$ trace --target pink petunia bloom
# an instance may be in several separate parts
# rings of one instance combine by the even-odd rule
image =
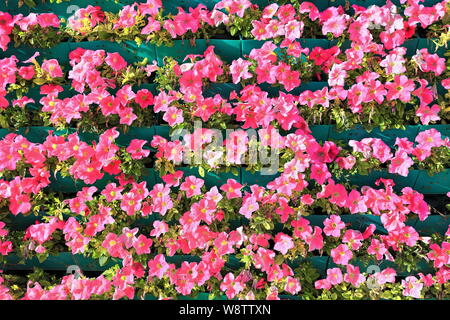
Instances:
[[[362,245],[362,240],[363,242],[364,238],[363,234],[359,231],[349,229],[351,230],[347,230],[342,238],[342,242],[348,245],[350,249],[354,250],[358,250]]]
[[[140,89],[136,94],[135,98],[135,102],[142,108],[146,108],[151,105],[153,105],[154,99],[153,94],[149,91],[146,89]]]
[[[330,218],[326,218],[324,221],[324,226],[325,226],[323,230],[326,235],[328,236],[332,236],[338,238],[339,238],[341,234],[341,230],[345,228],[345,223],[343,222],[342,221],[340,217],[336,215],[331,215]]]
[[[58,60],[54,59],[50,59],[52,60],[45,60],[42,64],[42,69],[48,73],[52,78],[59,78],[63,76],[62,70],[59,64]]]
[[[239,208],[239,213],[243,215],[248,219],[250,219],[253,212],[257,211],[259,209],[259,205],[255,197],[254,196],[250,196],[245,198],[244,197],[243,203],[240,209]]]
[[[230,67],[230,72],[232,76],[233,80],[233,83],[237,84],[238,83],[242,80],[252,78],[253,76],[248,70],[249,66],[253,65],[252,64],[251,62],[244,60],[241,58],[238,59],[233,61]]]
[[[348,246],[344,244],[340,244],[339,246],[331,250],[331,255],[333,259],[333,261],[337,264],[347,265],[352,258],[353,254],[351,250],[349,250]]]
[[[167,122],[170,126],[176,126],[174,125],[179,124],[183,123],[184,119],[183,114],[183,110],[179,109],[175,107],[169,107],[165,113],[164,112],[163,120]]]
[[[409,79],[404,75],[396,75],[394,78],[394,82],[387,82],[385,85],[386,89],[388,89],[387,96],[387,100],[393,100],[398,99],[404,102],[409,102],[411,99],[411,92],[415,90],[415,85],[413,80]]]
[[[326,165],[322,163],[317,163],[319,164],[312,164],[311,167],[311,171],[310,178],[316,180],[318,184],[322,185],[327,179],[331,177],[331,175]]]
[[[150,154],[150,150],[144,150],[143,147],[147,142],[148,141],[137,139],[133,139],[130,143],[126,150],[130,154],[132,159],[141,159],[146,157]]]
[[[328,33],[332,33],[334,37],[339,37],[345,30],[347,26],[347,15],[341,15],[337,14],[322,20],[323,21],[322,32],[323,35],[327,35]]]
[[[127,67],[127,63],[119,53],[115,52],[116,53],[108,53],[106,59],[105,57],[105,62],[115,71],[117,72],[126,68]]]
[[[346,206],[352,214],[359,213],[363,213],[367,211],[367,207],[364,200],[359,191],[356,190],[352,190],[349,194],[345,204],[345,208]]]
[[[403,291],[403,295],[419,299],[421,298],[421,291],[423,288],[423,283],[415,277],[413,276],[407,276],[401,283],[404,289]]]
[[[361,284],[365,282],[366,279],[365,276],[360,273],[359,267],[348,264],[347,267],[347,272],[344,276],[344,281],[351,284],[355,287],[358,288]]]
[[[220,290],[224,291],[226,294],[228,299],[232,299],[243,290],[244,290],[244,286],[240,281],[239,279],[235,279],[234,274],[230,273],[228,273],[224,278],[221,284],[220,285]]]
[[[9,253],[13,251],[13,247],[12,242],[8,241],[4,241],[0,240],[0,254],[4,256],[8,255]]]
[[[153,226],[154,230],[153,228],[149,235],[156,237],[157,238],[161,236],[159,235],[166,234],[164,233],[168,232],[168,225],[163,221],[154,221]]]
[[[242,185],[235,180],[233,179],[228,179],[226,184],[222,185],[219,189],[227,193],[226,194],[227,199],[240,198],[242,197],[242,193],[240,190],[242,187]]]
[[[59,28],[60,24],[60,22],[59,18],[56,14],[50,13],[42,13],[37,16],[37,21],[39,25],[43,28],[52,27]]]
[[[340,268],[332,268],[327,270],[327,276],[326,280],[332,285],[337,285],[343,282],[343,276],[342,272]]]
[[[418,233],[414,228],[409,226],[406,226],[402,228],[400,234],[400,241],[405,243],[406,244],[411,247],[415,246],[415,245],[419,239],[420,238]]]
[[[26,80],[31,80],[35,75],[36,74],[34,66],[26,66],[19,68],[18,72],[20,76]]]
[[[401,175],[406,177],[409,173],[409,169],[414,163],[414,161],[410,158],[406,152],[402,151],[398,151],[395,156],[395,157],[391,159],[391,163],[389,166],[389,173],[393,173]]]
[[[134,241],[133,246],[135,248],[136,252],[136,254],[140,255],[145,254],[149,254],[150,252],[150,248],[153,242],[151,239],[141,234],[138,238]]]
[[[182,184],[181,183],[180,189],[186,192],[186,195],[189,199],[193,196],[200,195],[201,193],[201,188],[204,184],[204,180],[198,178],[194,176],[188,176]]]
[[[131,192],[129,192],[125,194],[121,200],[121,204],[120,205],[121,209],[127,213],[127,215],[132,216],[141,209],[142,205],[142,203],[135,193]]]
[[[274,249],[280,252],[285,255],[288,251],[294,247],[294,242],[293,244],[292,238],[287,235],[283,233],[278,233],[275,237],[275,244]]]
[[[425,105],[422,106],[416,110],[416,115],[419,116],[421,121],[423,125],[428,125],[430,121],[439,121],[440,119],[439,115],[438,115],[441,110],[440,106],[436,104],[435,104],[431,107],[429,107]]]
[[[372,255],[375,255],[377,259],[378,260],[382,260],[385,254],[389,252],[388,251],[384,244],[378,240],[376,239],[372,239],[371,241],[371,245],[368,247],[367,252]]]
[[[102,247],[104,247],[112,257],[122,257],[125,251],[125,250],[122,243],[117,235],[113,233],[108,233],[105,239],[102,244]]]
[[[148,261],[148,268],[149,266],[148,272],[150,277],[154,277],[155,276],[160,279],[162,279],[166,274],[166,273],[169,269],[169,265],[166,261],[163,254],[158,254],[155,258]]]
[[[330,290],[332,286],[329,280],[327,279],[319,279],[321,280],[316,280],[314,284],[316,289],[319,289]]]
[[[139,11],[142,15],[146,15],[155,16],[158,14],[159,10],[162,6],[162,4],[161,0],[147,0],[146,3],[139,3],[138,6]]]
[[[308,251],[310,252],[314,250],[320,250],[322,249],[324,244],[323,240],[322,231],[319,227],[315,226],[314,229],[314,233],[309,235],[305,240],[307,243],[309,247]]]
[[[415,139],[419,146],[423,148],[431,149],[433,147],[437,147],[442,146],[444,142],[443,143],[442,137],[440,132],[433,128],[431,129],[419,132]]]
[[[177,187],[180,183],[180,181],[184,173],[180,170],[179,170],[175,172],[174,173],[165,175],[161,177],[168,187],[173,187],[171,186]]]
[[[298,279],[288,276],[286,279],[286,284],[284,289],[285,291],[290,293],[290,294],[294,295],[301,291],[301,285]]]

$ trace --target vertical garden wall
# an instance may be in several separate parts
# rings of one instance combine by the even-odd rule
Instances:
[[[0,299],[444,299],[449,297],[450,261],[449,249],[450,143],[450,58],[448,51],[450,6],[447,1],[402,1],[354,0],[348,1],[182,0],[24,1],[11,0],[0,4],[0,269]]]

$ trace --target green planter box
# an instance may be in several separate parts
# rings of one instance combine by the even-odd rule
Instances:
[[[173,46],[169,47],[164,46],[156,47],[156,51],[159,65],[162,65],[164,57],[172,57],[180,63],[182,63],[186,56],[190,54],[198,54],[203,55],[206,49],[210,46],[214,46],[214,52],[219,55],[219,57],[229,63],[233,60],[237,59],[242,56],[241,44],[241,40],[231,40],[211,39],[207,40],[203,39],[199,39],[194,42],[187,40],[174,40]],[[185,61],[189,63],[189,60]]]
[[[358,186],[369,185],[367,186],[375,187],[375,181],[380,178],[393,179],[396,184],[394,188],[395,190],[399,191],[404,187],[410,187],[419,192],[425,194],[445,194],[450,191],[450,170],[448,169],[436,174],[430,177],[425,171],[417,170],[410,170],[409,175],[405,177],[399,175],[391,174],[386,171],[373,171],[368,175],[355,175],[350,177],[350,182]]]

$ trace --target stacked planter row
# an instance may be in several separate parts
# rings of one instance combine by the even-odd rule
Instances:
[[[165,57],[172,57],[181,62],[187,54],[202,54],[209,45],[213,45],[217,54],[229,62],[249,54],[252,49],[260,47],[263,42],[252,40],[230,40],[212,39],[210,40],[196,40],[194,47],[188,41],[176,40],[173,47],[159,47],[145,44],[138,47],[134,42],[120,44],[101,41],[76,43],[72,42],[62,43],[50,49],[38,49],[42,57],[49,58],[58,57],[60,64],[68,64],[68,53],[79,47],[95,50],[102,49],[108,52],[118,52],[129,62],[136,62],[146,58],[150,61],[156,60],[161,66]],[[412,169],[406,178],[384,172],[373,172],[366,176],[355,175],[351,179],[352,183],[359,186],[367,185],[372,186],[379,177],[395,179],[397,191],[407,186],[425,194],[444,194],[450,191],[450,169],[430,177],[426,172]],[[412,139],[420,132],[433,127],[446,137],[450,136],[450,125],[422,126],[407,126],[405,130],[392,130],[367,132],[362,127],[339,133],[333,125],[310,126],[315,138],[319,140],[359,140],[366,137],[374,137],[382,139],[391,147],[397,137],[406,137]],[[6,271],[28,270],[37,267],[50,271],[66,271],[68,266],[79,265],[83,271],[101,272],[116,264],[122,264],[118,259],[113,259],[102,265],[96,260],[68,253],[63,253],[57,256],[51,256],[42,263],[35,258],[26,261],[23,265],[16,256],[10,255],[2,268]],[[223,185],[227,179],[232,178],[245,185],[258,184],[264,186],[276,177],[253,174],[240,167],[237,176],[230,173],[217,174],[208,172],[204,179],[208,187]],[[153,136],[158,135],[169,138],[169,127],[158,123],[154,127],[144,128],[131,128],[127,133],[120,136],[118,143],[125,146],[133,139],[151,140]],[[435,233],[444,234],[449,224],[447,216],[433,216],[423,222],[418,219],[410,219],[407,223],[425,236]],[[86,6],[85,1],[78,0],[53,5],[48,3],[32,9],[24,7],[10,10],[11,13],[42,12],[53,12],[64,18],[71,15],[72,6]],[[379,217],[368,215],[342,216],[344,221],[351,224],[353,228],[362,231],[370,224],[376,224],[378,233],[386,233]],[[85,185],[66,178],[56,177],[48,189],[69,194],[78,191]],[[180,6],[184,8],[193,7],[199,2],[211,7],[219,1],[209,0],[201,1],[162,1],[168,12],[176,12],[176,7]],[[21,129],[17,132],[26,136],[33,142],[42,142],[51,128],[39,127]],[[404,43],[409,55],[413,55],[418,49],[427,48],[434,51],[434,45],[430,39],[413,39]],[[28,226],[39,220],[39,216],[17,216],[8,222],[17,230],[23,230]],[[334,266],[331,257],[313,257],[312,262],[322,276],[326,274],[326,270]],[[300,39],[302,46],[310,48],[316,47],[329,48],[337,43],[324,39]],[[19,47],[0,54],[5,57],[14,54],[20,59],[26,60],[37,50],[33,48]],[[130,0],[122,0],[118,2],[90,1],[91,5],[101,5],[105,9],[112,11],[119,10],[123,5],[135,2]],[[232,84],[218,84],[209,89],[213,93],[220,93],[225,97],[233,90],[238,90],[240,86]],[[155,169],[149,168],[148,173],[143,179],[149,187],[162,181]],[[297,94],[305,90],[316,90],[326,86],[327,82],[312,82],[295,89],[292,93]],[[321,9],[331,6],[345,5],[346,0],[313,1]],[[328,216],[322,215],[306,217],[313,226],[323,226],[323,222]],[[199,261],[198,257],[175,256],[167,260],[179,265],[183,261]],[[100,189],[113,180],[111,175],[94,184]],[[382,1],[368,1],[350,1],[351,4],[366,5],[385,3]],[[188,175],[199,175],[197,168],[180,168]],[[98,135],[80,134],[86,141],[98,140]],[[157,216],[139,221],[136,225],[149,225]],[[239,259],[230,259],[229,266],[239,266]],[[32,98],[40,96],[35,88],[28,96]],[[157,93],[155,86],[151,84],[143,86]],[[0,137],[4,137],[10,131],[1,129]],[[276,95],[278,90],[270,88],[269,93]],[[255,3],[266,5],[268,1],[262,0]],[[399,273],[400,277],[417,272]],[[206,294],[200,294],[198,298],[208,298]],[[344,43],[342,48],[348,47],[349,43]],[[234,221],[236,225],[246,222]],[[425,268],[419,271],[425,272],[430,271]],[[386,267],[393,265],[385,262]],[[292,261],[294,266],[299,261]],[[442,92],[443,88],[437,88]]]

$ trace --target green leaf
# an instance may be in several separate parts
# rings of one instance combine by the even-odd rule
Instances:
[[[203,177],[205,177],[205,172],[204,168],[200,166],[199,168],[198,166],[198,171],[200,176]]]
[[[99,259],[99,264],[100,266],[104,266],[107,262],[109,258],[110,257],[105,256],[101,256]]]
[[[24,0],[23,2],[28,6],[32,8],[36,7],[36,2],[35,4],[34,0]]]

